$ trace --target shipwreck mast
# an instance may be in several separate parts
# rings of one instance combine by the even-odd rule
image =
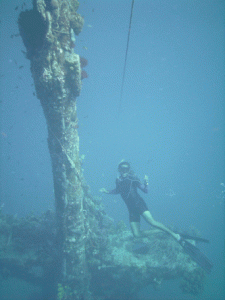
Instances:
[[[74,53],[73,45],[75,40],[74,34],[78,35],[82,29],[84,20],[77,12],[79,5],[78,0],[33,0],[33,10],[21,12],[18,21],[20,32],[27,50],[27,57],[31,63],[31,70],[35,85],[37,96],[41,103],[48,127],[48,145],[51,158],[54,183],[56,215],[58,234],[58,263],[60,267],[60,273],[65,280],[69,281],[76,299],[89,299],[88,287],[89,275],[86,267],[85,252],[86,234],[84,209],[83,205],[84,197],[83,183],[79,152],[78,121],[76,107],[76,98],[80,95],[81,87],[81,68],[79,55]]]

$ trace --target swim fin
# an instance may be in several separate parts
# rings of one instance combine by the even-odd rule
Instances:
[[[186,253],[200,266],[208,273],[210,273],[213,266],[213,265],[210,261],[206,256],[206,255],[201,252],[198,248],[183,238],[181,238],[181,240],[179,242],[180,244],[183,248]]]
[[[192,240],[199,242],[209,243],[209,241],[210,240],[206,239],[199,237],[191,236],[187,234],[179,233],[179,234],[183,239]]]

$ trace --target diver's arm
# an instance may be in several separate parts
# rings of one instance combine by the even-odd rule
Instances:
[[[119,194],[120,193],[118,185],[118,179],[116,179],[116,188],[112,190],[108,190],[104,188],[101,188],[99,191],[103,193],[110,194],[114,194],[112,195]]]
[[[138,186],[139,189],[145,193],[148,193],[148,185],[144,184],[139,183],[141,184]]]
[[[104,188],[101,188],[99,191],[103,193],[110,194],[118,194],[120,193],[116,190],[118,189],[108,190]]]
[[[109,193],[107,194],[115,194],[113,195],[118,194],[119,194],[119,193],[116,188],[107,192]]]

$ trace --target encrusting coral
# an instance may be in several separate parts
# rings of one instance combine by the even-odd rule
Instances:
[[[104,298],[111,299],[115,299],[116,294],[126,294],[132,297],[142,288],[151,283],[158,290],[164,280],[168,280],[176,278],[181,278],[180,286],[183,292],[195,295],[197,295],[203,291],[204,285],[205,272],[183,252],[181,246],[169,236],[163,232],[152,230],[152,234],[145,238],[141,239],[134,239],[130,231],[128,231],[124,223],[120,222],[115,226],[113,220],[105,214],[100,201],[92,199],[96,210],[94,215],[91,214],[89,207],[86,205],[87,215],[91,215],[86,232],[88,239],[85,250],[87,266],[91,275],[90,280],[90,292],[95,295],[95,299],[100,299]],[[50,267],[52,273],[59,271],[54,262],[60,254],[57,243],[55,216],[51,211],[48,211],[39,217],[31,214],[24,218],[19,219],[12,216],[2,215],[0,219],[0,227],[1,237],[0,246],[1,254],[0,258],[1,272],[2,276],[15,276],[20,278],[20,274],[25,280],[43,285],[45,280],[45,274]],[[74,299],[74,290],[70,287],[70,279],[59,283],[57,292],[58,299]],[[68,244],[67,253],[73,252],[72,242]],[[76,233],[73,233],[74,247],[76,247]],[[147,246],[143,252],[143,245]]]

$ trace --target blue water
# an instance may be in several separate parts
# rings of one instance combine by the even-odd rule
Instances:
[[[83,80],[83,88],[80,96],[77,100],[80,142],[80,153],[85,155],[84,166],[84,174],[94,196],[100,196],[99,189],[103,187],[114,189],[117,172],[117,166],[122,158],[130,161],[135,172],[143,179],[145,174],[149,176],[149,195],[143,195],[154,218],[166,225],[171,225],[182,231],[195,226],[204,237],[211,240],[211,244],[201,248],[215,264],[212,274],[208,276],[204,294],[198,299],[225,300],[224,281],[224,201],[225,197],[224,154],[224,45],[225,29],[224,24],[225,2],[217,0],[182,1],[178,0],[165,1],[145,0],[135,0],[134,7],[123,96],[120,110],[120,94],[130,14],[131,1],[82,0],[78,12],[85,17],[84,31],[76,38],[75,52],[88,59],[89,65],[85,68],[89,77]],[[4,212],[21,216],[31,211],[38,213],[54,208],[53,184],[50,159],[47,144],[47,133],[46,124],[39,100],[34,96],[29,61],[25,59],[21,50],[26,51],[21,39],[10,35],[18,34],[17,19],[20,9],[15,10],[16,5],[22,5],[20,0],[2,1],[0,2],[1,38],[0,60],[1,98],[0,108],[1,122],[0,134],[1,152],[1,205],[4,205]],[[154,292],[150,286],[140,294],[141,299],[197,299],[196,297],[182,295],[176,282],[163,283],[161,291]],[[117,221],[124,220],[129,228],[127,209],[119,196],[104,196],[103,201],[107,213]],[[142,228],[148,227],[142,220]],[[27,3],[27,8],[31,8],[31,3]]]

